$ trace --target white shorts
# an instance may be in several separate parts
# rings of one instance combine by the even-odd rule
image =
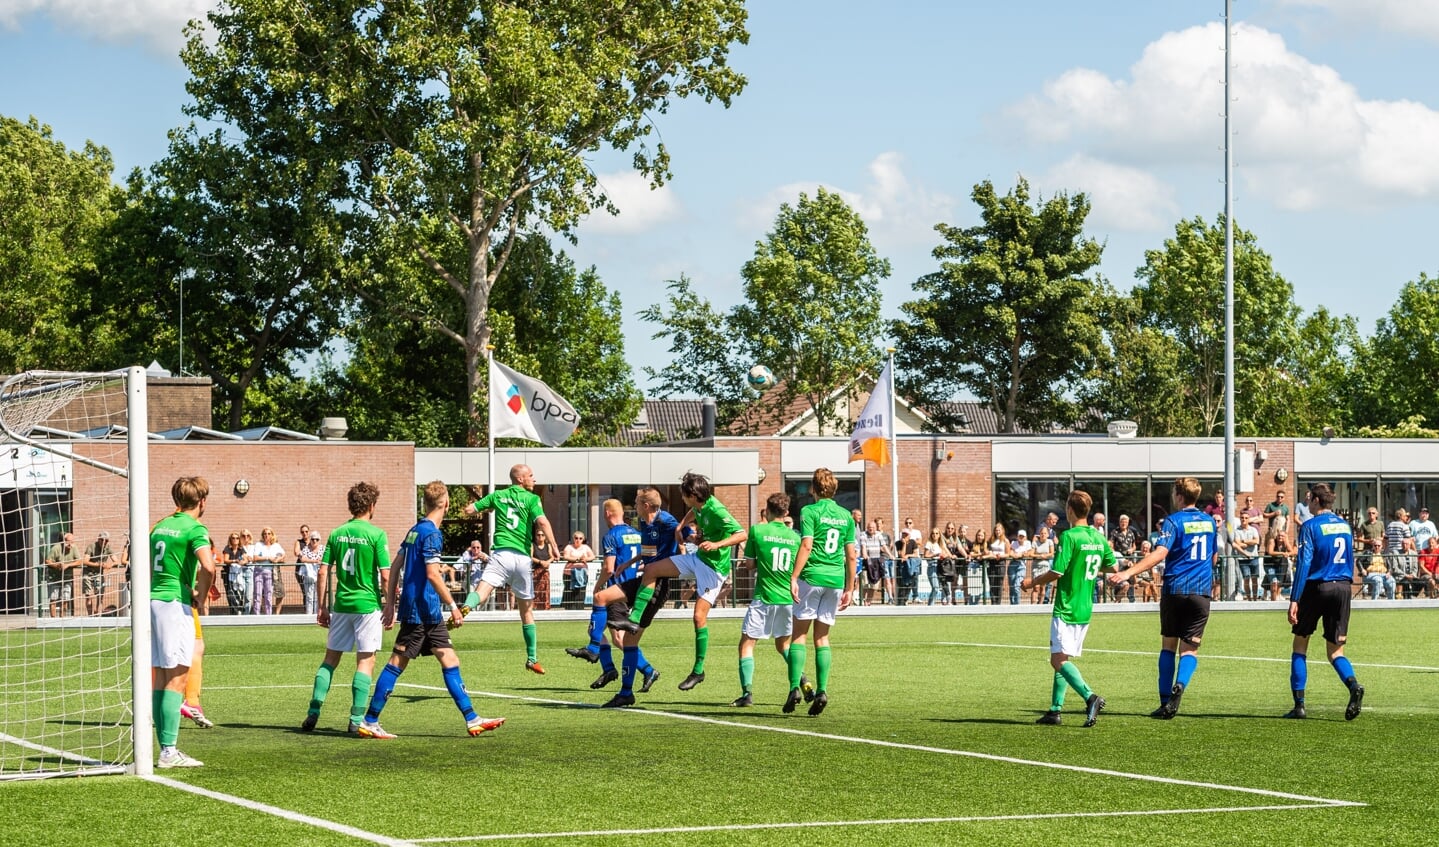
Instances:
[[[496,588],[509,587],[517,600],[532,600],[534,596],[532,568],[534,562],[530,556],[512,550],[498,550],[492,552],[481,577],[482,581]]]
[[[1050,653],[1062,653],[1071,657],[1077,657],[1081,655],[1084,640],[1087,633],[1088,624],[1073,624],[1065,622],[1054,616],[1051,621]]]
[[[191,607],[177,600],[165,601],[151,599],[150,603],[152,632],[151,637],[152,649],[151,667],[168,669],[182,666],[190,667],[195,647],[196,622],[192,615]]]
[[[374,653],[380,651],[383,635],[382,614],[379,610],[369,613],[332,613],[327,641],[327,649],[342,652]]]
[[[752,603],[748,608],[743,619],[742,632],[744,636],[754,639],[761,639],[787,637],[792,634],[793,605],[787,605]]]
[[[799,620],[817,620],[828,625],[833,625],[836,618],[840,598],[843,592],[843,588],[827,588],[811,585],[802,579],[798,581],[799,591],[799,599],[794,608],[794,619]]]
[[[691,579],[695,582],[697,596],[713,606],[727,578],[722,576],[696,554],[679,554],[671,557],[671,561],[678,571],[681,577]]]

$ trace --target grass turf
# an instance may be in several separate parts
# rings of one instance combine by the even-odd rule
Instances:
[[[1282,612],[1221,612],[1211,622],[1196,676],[1175,721],[1154,721],[1157,620],[1153,613],[1098,615],[1079,663],[1089,684],[1110,703],[1096,728],[1083,729],[1082,701],[1070,691],[1063,727],[1033,725],[1048,703],[1047,618],[1033,615],[842,619],[835,631],[831,705],[820,718],[779,713],[787,685],[782,662],[767,642],[756,646],[755,709],[735,710],[737,620],[713,620],[706,682],[690,693],[674,689],[693,659],[691,629],[685,621],[661,621],[645,637],[646,654],[665,675],[637,709],[615,712],[592,709],[618,689],[589,690],[599,667],[568,658],[560,648],[583,641],[581,623],[540,623],[544,677],[526,673],[518,624],[470,624],[455,633],[467,685],[481,714],[509,718],[499,732],[469,739],[433,659],[417,660],[402,677],[382,719],[397,741],[366,741],[344,736],[353,659],[339,668],[319,728],[313,735],[298,732],[324,639],[315,627],[208,628],[205,705],[217,729],[182,728],[180,748],[207,762],[200,770],[160,772],[168,778],[400,840],[533,835],[504,843],[776,844],[815,838],[857,844],[1086,843],[1132,837],[1169,844],[1295,844],[1359,842],[1420,843],[1431,837],[1435,663],[1425,648],[1439,635],[1435,610],[1360,610],[1353,616],[1349,654],[1369,693],[1358,721],[1342,720],[1347,695],[1316,642],[1311,649],[1308,721],[1287,721],[1289,636]],[[189,844],[359,844],[362,840],[140,780],[106,777],[0,785],[6,844],[139,844],[176,840]],[[1363,803],[1354,807],[1253,810],[1305,802],[1255,793],[1139,779],[1122,773]],[[755,828],[540,838],[539,834],[700,826]],[[770,824],[885,820],[840,828],[760,828]],[[1078,813],[1095,816],[1018,819],[1009,816]],[[1008,759],[1114,772],[1063,770]]]

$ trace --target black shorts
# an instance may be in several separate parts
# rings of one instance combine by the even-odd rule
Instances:
[[[438,649],[453,649],[446,623],[428,624],[402,623],[392,649],[394,653],[411,657],[431,655]]]
[[[1297,621],[1291,630],[1294,635],[1307,638],[1315,632],[1317,623],[1322,619],[1324,638],[1328,643],[1341,644],[1346,640],[1351,606],[1352,584],[1347,581],[1312,581],[1306,584],[1298,602]]]
[[[1159,602],[1161,636],[1167,638],[1176,638],[1196,644],[1201,642],[1210,613],[1211,599],[1210,595],[1188,594],[1163,594]]]
[[[657,580],[654,586],[654,594],[649,604],[641,616],[640,625],[645,628],[649,627],[658,611],[668,602],[670,587],[670,578],[666,577]],[[636,578],[622,583],[627,603],[630,607],[634,606],[638,592],[642,584],[642,578]]]
[[[885,568],[883,559],[879,558],[870,558],[864,560],[864,567],[867,579],[870,585],[878,585],[883,581]]]

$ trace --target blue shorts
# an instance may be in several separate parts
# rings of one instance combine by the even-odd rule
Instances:
[[[1242,559],[1238,561],[1238,570],[1241,578],[1257,578],[1260,574],[1260,559],[1254,559],[1244,560]]]
[[[884,577],[887,579],[893,579],[895,576],[895,560],[886,558],[882,560],[884,564]]]

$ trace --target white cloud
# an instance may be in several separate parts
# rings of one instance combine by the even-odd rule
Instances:
[[[1370,28],[1374,27],[1428,40],[1439,41],[1439,3],[1434,0],[1277,0],[1279,5],[1295,8],[1319,9],[1330,13],[1349,31],[1356,27]]]
[[[599,235],[630,235],[644,232],[662,223],[672,220],[681,213],[681,204],[668,184],[652,190],[648,177],[633,171],[614,173],[597,175],[601,188],[609,199],[619,210],[620,214],[611,215],[601,210],[592,213],[582,224],[583,233]]]
[[[1290,51],[1280,35],[1241,23],[1234,31],[1233,125],[1236,172],[1251,191],[1285,208],[1304,209],[1359,202],[1373,205],[1439,197],[1439,164],[1429,151],[1439,148],[1439,111],[1411,101],[1365,100],[1334,70]],[[1132,167],[1207,167],[1217,169],[1223,138],[1223,25],[1217,23],[1166,34],[1148,46],[1125,79],[1114,79],[1090,69],[1071,69],[1045,85],[1043,91],[1009,108],[1003,116],[1033,142]]]
[[[112,41],[144,41],[154,50],[173,56],[183,44],[183,28],[189,20],[203,17],[215,4],[214,0],[0,0],[0,26],[12,29],[18,28],[26,17],[37,14],[48,15],[59,30],[73,30],[81,34]]]
[[[932,243],[936,238],[932,228],[939,222],[951,222],[955,203],[951,197],[913,182],[905,173],[902,153],[891,151],[880,154],[866,166],[868,181],[857,191],[819,182],[793,182],[775,188],[742,210],[740,224],[747,229],[769,231],[781,204],[796,202],[801,192],[813,197],[819,187],[839,195],[865,222],[876,245],[891,246]]]
[[[1148,171],[1100,160],[1081,154],[1075,154],[1032,181],[1048,197],[1060,192],[1072,193],[1082,191],[1088,195],[1092,208],[1085,225],[1090,229],[1147,232],[1164,231],[1181,215],[1174,188]]]

